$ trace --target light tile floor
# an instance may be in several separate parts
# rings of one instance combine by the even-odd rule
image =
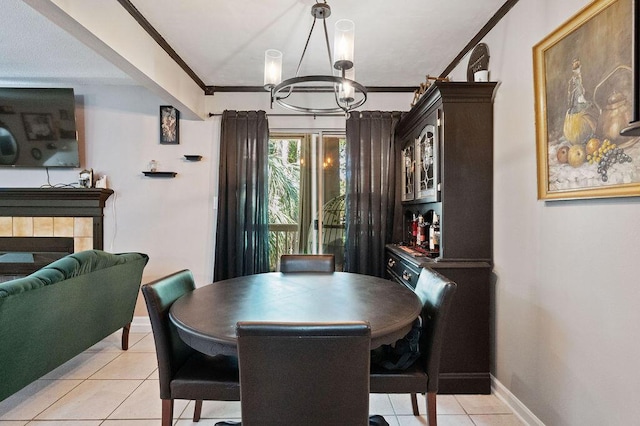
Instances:
[[[130,338],[130,348],[127,352],[120,349],[120,332],[104,340],[0,403],[0,426],[22,426],[26,425],[45,426],[158,426],[160,422],[161,408],[154,341],[151,333],[131,333]],[[519,426],[524,424],[494,395],[438,395],[438,426]],[[209,401],[203,403],[202,418],[199,423],[192,423],[193,401],[176,401],[174,411],[174,425],[181,426],[193,425],[212,426],[219,420],[240,420],[240,403]],[[391,426],[408,426],[427,425],[426,416],[413,417],[409,395],[372,394],[370,398],[370,412],[384,416]],[[419,395],[419,406],[422,414],[426,412],[425,398]]]

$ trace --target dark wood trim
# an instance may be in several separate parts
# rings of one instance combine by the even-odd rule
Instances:
[[[102,250],[104,245],[103,228],[103,211],[107,199],[115,192],[110,189],[53,188],[0,188],[0,217],[93,217],[93,248]]]
[[[0,216],[47,217],[103,217],[103,209],[107,199],[113,194],[113,190],[109,189],[52,188],[0,188]]]
[[[175,51],[168,43],[147,20],[129,0],[117,0],[139,24],[158,44],[192,79],[207,95],[207,87],[203,81],[198,76]]]
[[[261,86],[207,86],[198,76],[182,59],[161,35],[155,29],[129,0],[117,0],[140,25],[159,45],[193,80],[204,91],[205,95],[213,95],[217,92],[262,92],[266,90]],[[507,0],[501,7],[446,68],[439,77],[445,78],[456,67],[465,55],[487,35],[519,0]],[[366,88],[369,93],[373,93],[377,92],[384,93],[414,92],[418,87],[416,86],[409,87],[403,86],[374,86]]]
[[[213,95],[217,92],[234,92],[238,93],[261,92],[269,93],[263,86],[207,86],[206,94]],[[366,88],[368,93],[393,93],[408,92],[413,93],[419,86],[367,86]],[[329,88],[316,88],[305,89],[303,88],[296,88],[296,92],[332,92],[333,90]]]
[[[464,56],[480,42],[500,21],[511,9],[514,6],[518,3],[518,0],[507,0],[489,20],[462,50],[449,65],[445,68],[440,77],[447,77],[458,65]]]

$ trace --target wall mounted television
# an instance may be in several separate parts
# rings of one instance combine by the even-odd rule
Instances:
[[[64,167],[69,168],[80,167],[75,112],[75,96],[72,88],[0,88],[0,167]]]

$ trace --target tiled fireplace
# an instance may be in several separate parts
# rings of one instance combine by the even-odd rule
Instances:
[[[114,191],[107,189],[45,188],[0,188],[0,243],[10,248],[0,247],[0,252],[12,251],[11,247],[17,244],[22,247],[31,245],[28,242],[30,238],[37,238],[33,245],[33,251],[47,252],[60,251],[60,240],[73,241],[73,253],[90,249],[103,249],[103,211],[106,201]],[[51,241],[51,248],[47,248],[47,241]]]

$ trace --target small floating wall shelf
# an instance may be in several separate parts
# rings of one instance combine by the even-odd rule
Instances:
[[[200,155],[184,155],[185,159],[189,161],[200,161],[202,158],[202,156]]]
[[[170,178],[174,178],[177,174],[176,172],[160,171],[143,171],[143,174],[148,177],[155,177]]]

